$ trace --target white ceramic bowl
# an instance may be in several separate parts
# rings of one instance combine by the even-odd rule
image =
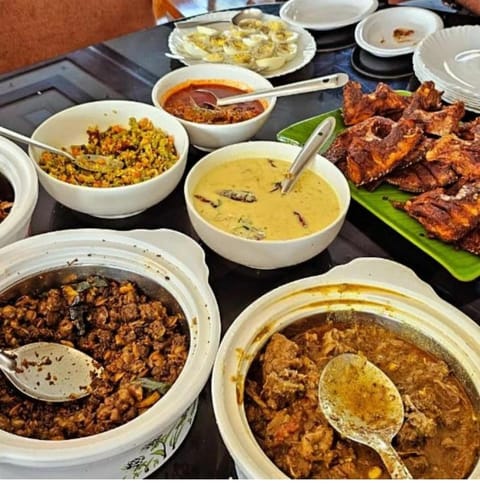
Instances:
[[[267,89],[272,88],[272,84],[260,74],[245,68],[233,65],[204,63],[180,68],[173,71],[160,78],[154,86],[152,92],[152,103],[165,113],[162,106],[167,96],[176,87],[185,85],[194,80],[202,80],[210,82],[227,83],[232,86],[245,90]],[[196,123],[176,118],[186,128],[191,143],[197,147],[209,151],[221,147],[248,140],[258,132],[266,122],[275,106],[276,100],[275,96],[260,100],[265,106],[264,111],[257,116],[248,120],[232,124],[214,124]]]
[[[354,311],[369,313],[389,322],[392,330],[426,350],[443,358],[470,392],[478,411],[480,390],[480,327],[463,313],[437,296],[431,287],[419,279],[411,269],[394,262],[379,258],[359,258],[345,265],[336,267],[324,274],[291,282],[266,294],[247,307],[230,326],[223,339],[216,358],[212,375],[212,397],[215,416],[222,438],[234,461],[240,478],[269,479],[288,478],[267,456],[256,440],[248,424],[243,404],[243,396],[245,377],[252,361],[271,336],[297,320],[313,315],[331,312]],[[478,461],[470,477],[479,479],[480,475],[480,465]]]
[[[129,117],[140,119],[145,117],[151,120],[155,127],[163,129],[167,133],[173,136],[179,159],[173,166],[163,173],[147,181],[122,187],[98,188],[75,185],[61,181],[43,171],[37,164],[43,150],[30,146],[29,154],[36,164],[39,180],[47,192],[60,203],[74,210],[101,218],[117,218],[130,216],[143,211],[163,200],[172,192],[179,182],[184,172],[189,148],[188,136],[181,124],[172,117],[163,113],[150,105],[133,101],[117,100],[105,100],[86,103],[66,109],[52,116],[39,125],[31,137],[37,140],[59,148],[87,142],[87,128],[97,125],[101,132],[116,123],[128,127]]]
[[[419,42],[430,34],[443,28],[443,20],[438,14],[426,9],[414,7],[404,7],[398,6],[377,11],[362,20],[355,28],[355,40],[360,47],[378,57],[392,57],[412,53]],[[394,32],[397,28],[405,31],[411,31],[407,36],[394,36]]]
[[[293,162],[301,148],[293,145],[270,141],[253,141],[228,146],[217,150],[203,157],[190,171],[185,181],[184,192],[188,214],[193,227],[201,239],[213,250],[225,258],[242,265],[253,268],[262,269],[272,269],[294,265],[307,260],[321,253],[334,239],[342,227],[350,202],[350,192],[348,184],[344,176],[335,165],[319,155],[314,158],[309,167],[321,176],[335,191],[339,200],[340,212],[336,219],[327,227],[308,236],[286,240],[264,240],[260,241],[239,237],[221,230],[211,224],[201,217],[195,208],[193,202],[193,192],[199,180],[213,168],[229,161],[248,158],[256,158],[265,157]]]
[[[38,183],[37,176],[34,165],[25,152],[14,143],[0,136],[0,172],[8,181],[12,187],[14,192],[14,203],[8,216],[0,224],[0,247],[25,237],[28,233],[29,228],[32,215],[36,205],[38,197]]]
[[[123,425],[105,432],[82,438],[60,441],[39,440],[22,437],[0,430],[0,475],[2,479],[17,478],[69,479],[75,478],[142,478],[151,473],[171,457],[186,437],[195,417],[197,397],[210,375],[220,336],[220,318],[217,303],[208,282],[208,269],[204,260],[204,253],[200,246],[186,235],[166,229],[155,230],[115,231],[109,230],[82,229],[53,232],[31,237],[0,249],[0,293],[11,291],[20,282],[37,277],[37,285],[47,285],[45,274],[52,270],[67,270],[68,274],[91,273],[90,267],[96,268],[97,274],[114,277],[116,272],[126,272],[136,278],[141,288],[148,283],[163,287],[173,296],[182,309],[188,323],[190,335],[189,353],[183,370],[168,392],[154,405],[144,413]]]

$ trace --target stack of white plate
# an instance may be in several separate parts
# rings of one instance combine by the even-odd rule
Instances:
[[[426,37],[418,46],[414,53],[413,60],[414,72],[420,82],[430,80],[434,82],[437,89],[443,91],[443,99],[448,102],[453,102],[459,100],[464,102],[467,109],[480,114],[480,25],[468,25],[442,29]]]
[[[418,43],[430,34],[443,28],[443,22],[440,16],[430,10],[414,7],[393,7],[378,11],[366,17],[355,28],[355,41],[363,49],[377,57],[393,57],[412,53]]]

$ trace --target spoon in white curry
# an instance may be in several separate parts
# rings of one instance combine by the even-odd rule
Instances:
[[[78,399],[91,393],[90,386],[94,378],[102,372],[102,367],[90,357],[81,351],[62,344],[47,342],[37,342],[28,344],[13,350],[0,350],[0,368],[11,383],[23,393],[35,399],[50,402],[64,402]]]
[[[66,157],[75,165],[88,171],[95,172],[108,172],[115,169],[122,168],[124,166],[123,162],[110,156],[83,154],[75,156],[68,152],[51,146],[2,127],[0,127],[0,134],[6,137],[20,142],[25,144],[32,145],[50,152]]]
[[[284,179],[281,183],[281,194],[286,194],[291,190],[299,176],[308,165],[310,161],[329,140],[335,130],[336,122],[335,118],[330,116],[321,122],[313,131],[296,157]]]
[[[381,457],[387,470],[393,479],[411,479],[412,476],[391,444],[393,438],[401,428],[404,418],[404,410],[402,400],[398,390],[392,381],[376,366],[360,355],[349,353],[344,353],[332,359],[323,369],[319,382],[319,405],[330,425],[344,437],[373,448]]]

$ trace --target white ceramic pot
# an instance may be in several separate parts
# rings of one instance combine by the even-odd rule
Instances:
[[[45,441],[22,437],[0,430],[0,478],[142,478],[161,466],[175,451],[186,436],[194,419],[198,395],[208,379],[218,346],[220,331],[220,319],[217,303],[208,283],[208,270],[204,260],[203,250],[189,237],[171,230],[139,230],[123,232],[107,230],[82,229],[61,231],[35,236],[0,249],[0,294],[14,291],[20,281],[57,269],[88,273],[92,267],[107,277],[117,271],[132,275],[141,281],[163,287],[177,301],[185,315],[190,330],[190,348],[185,366],[170,390],[150,409],[128,423],[103,433],[83,438],[60,441]]]
[[[272,335],[297,320],[311,315],[329,312],[356,311],[377,315],[383,320],[388,319],[400,335],[444,359],[464,384],[474,400],[475,405],[479,410],[480,380],[480,327],[463,313],[437,296],[431,287],[419,279],[413,271],[397,263],[379,258],[359,258],[345,265],[335,267],[325,274],[294,281],[269,292],[254,302],[237,317],[223,338],[215,363],[212,378],[212,393],[215,416],[222,438],[236,465],[239,476],[243,478],[268,479],[287,478],[285,474],[273,463],[261,449],[249,427],[243,405],[243,394],[245,378],[251,362]],[[471,478],[480,478],[480,466],[478,462],[471,474]]]
[[[14,191],[14,203],[7,218],[0,223],[0,247],[25,237],[28,233],[31,218],[37,202],[38,196],[38,183],[36,171],[33,163],[24,151],[12,142],[0,136],[0,172],[9,182],[12,186]]]

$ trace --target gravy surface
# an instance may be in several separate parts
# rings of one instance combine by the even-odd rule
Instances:
[[[281,195],[280,184],[290,166],[290,162],[265,158],[251,158],[231,161],[216,167],[203,176],[193,191],[195,208],[203,218],[220,229],[238,236],[253,239],[283,240],[297,238],[309,235],[331,224],[338,216],[340,212],[339,199],[333,188],[319,175],[308,169],[303,172],[290,192],[285,195]]]

